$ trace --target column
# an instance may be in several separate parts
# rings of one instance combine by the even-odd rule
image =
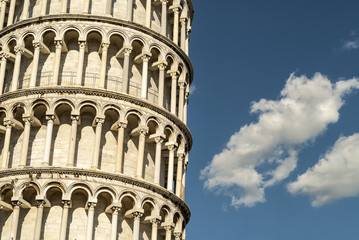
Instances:
[[[136,178],[141,179],[142,179],[143,173],[144,152],[145,148],[145,138],[148,131],[148,128],[146,127],[141,127],[143,128],[139,128],[138,133],[139,131],[139,143],[138,152],[137,167]]]
[[[37,201],[37,214],[35,223],[34,236],[34,240],[40,240],[41,232],[42,223],[43,213],[45,202],[44,200],[41,200]]]
[[[182,18],[180,19],[181,27],[181,36],[180,47],[181,47],[184,52],[186,48],[186,40],[187,28],[186,30],[187,26],[187,18]]]
[[[166,231],[166,235],[165,240],[171,240],[172,238],[172,232],[174,228],[172,225],[166,225],[168,226],[164,226],[164,228]]]
[[[80,86],[82,82],[82,78],[83,70],[84,60],[85,50],[86,42],[84,41],[79,41],[79,57],[78,64],[77,77],[76,82],[75,84]]]
[[[158,226],[160,222],[160,219],[154,218],[149,221],[152,223],[152,229],[151,240],[157,240],[158,238],[157,239],[158,231]]]
[[[155,160],[155,167],[154,182],[155,184],[160,185],[160,178],[161,160],[162,144],[164,140],[164,138],[160,136],[155,138],[156,147]]]
[[[31,118],[27,116],[28,117],[23,117],[23,120],[25,124],[24,129],[23,135],[21,155],[20,159],[20,163],[19,167],[23,167],[26,166],[27,155],[28,153],[29,141],[31,126]]]
[[[174,18],[173,35],[173,42],[178,45],[179,26],[179,19],[180,7],[175,7],[172,9],[174,13]]]
[[[30,4],[30,0],[24,0],[23,9],[22,15],[21,16],[21,20],[24,20],[28,18],[29,8]]]
[[[178,75],[177,71],[172,73],[171,74],[172,79],[171,88],[171,104],[170,109],[171,107],[171,113],[175,115],[176,115],[176,108],[177,92],[177,79]]]
[[[17,231],[19,219],[20,209],[20,207],[22,203],[19,201],[14,201],[12,202],[13,208],[13,212],[11,228],[10,236],[10,240],[16,240],[17,238]]]
[[[11,0],[10,5],[8,18],[7,25],[8,26],[13,24],[14,16],[15,8],[16,0]]]
[[[47,115],[46,117],[47,123],[46,136],[44,152],[43,165],[45,166],[49,166],[50,154],[52,141],[53,123],[54,125],[55,116],[53,115]]]
[[[178,197],[181,197],[182,186],[182,182],[183,166],[184,154],[178,154],[177,157],[177,166],[176,183],[176,190],[175,192]]]
[[[61,5],[61,14],[63,14],[67,13],[67,8],[68,0],[62,0]]]
[[[184,98],[186,82],[185,81],[181,81],[178,83],[179,87],[179,96],[178,113],[178,117],[183,121],[184,117],[183,119],[184,113],[183,115],[184,111]]]
[[[176,145],[173,144],[168,146],[169,154],[168,170],[167,185],[167,190],[173,192],[173,187],[174,169],[174,152],[176,149]]]
[[[46,15],[47,1],[48,0],[41,0],[41,5],[40,16],[45,16]]]
[[[149,55],[145,55],[141,57],[141,58],[143,62],[142,69],[142,80],[141,93],[141,97],[147,99],[147,95],[148,89],[147,90],[148,80],[148,62],[150,58],[150,56]]]
[[[20,74],[21,60],[23,52],[24,52],[22,48],[18,46],[15,46],[15,55],[16,53],[15,63],[14,67],[13,74],[12,82],[11,91],[15,91],[17,90],[19,77]]]
[[[168,0],[161,0],[162,5],[161,22],[161,34],[165,36],[166,36],[167,30],[167,6]]]
[[[167,66],[167,64],[166,63],[162,63],[158,65],[159,71],[159,82],[158,99],[158,105],[161,107],[165,106],[164,105],[164,88],[165,74],[165,70]]]
[[[189,45],[190,33],[191,31],[189,26],[186,33],[185,46],[185,52],[188,56],[189,54]]]
[[[60,236],[59,240],[66,240],[67,226],[68,216],[70,205],[70,201],[64,200],[66,201],[62,201],[63,205],[62,217],[61,219],[60,232]]]
[[[152,8],[151,10],[152,4],[152,0],[146,0],[146,11],[145,26],[149,28],[151,27],[151,14]]]
[[[127,126],[127,122],[119,122],[117,123],[118,129],[117,149],[116,158],[116,163],[115,172],[118,173],[122,173],[123,158],[123,154],[124,136],[124,131]]]
[[[96,129],[95,143],[93,152],[92,167],[90,168],[94,169],[98,169],[99,161],[100,148],[101,140],[102,125],[103,125],[105,119],[101,118],[96,118],[96,124],[97,122]]]
[[[111,16],[112,10],[112,6],[113,8],[112,4],[112,0],[107,0],[106,3],[106,14],[107,16]]]
[[[127,94],[128,93],[129,77],[129,68],[130,54],[132,50],[131,48],[125,48],[124,51],[124,66],[123,71],[122,88],[122,92]]]
[[[14,124],[11,120],[5,120],[4,125],[6,126],[6,130],[4,143],[3,147],[2,158],[1,169],[7,169],[8,165],[8,159],[10,143],[12,128]]]
[[[83,11],[84,14],[88,14],[89,12],[89,0],[84,0]]]
[[[117,236],[118,222],[118,215],[120,208],[118,207],[112,207],[112,218],[111,225],[112,223],[111,232],[111,240],[117,240]]]
[[[2,52],[0,54],[1,59],[0,76],[0,94],[4,93],[3,92],[5,82],[6,68],[8,55],[6,53]]]
[[[107,65],[107,57],[108,53],[109,43],[103,43],[101,44],[102,50],[101,68],[100,73],[99,86],[100,88],[104,88],[105,86],[106,71]]]
[[[175,236],[175,240],[181,240],[182,233],[180,232],[175,232],[174,235]]]
[[[132,21],[132,16],[133,4],[133,0],[127,0],[127,11],[126,20],[128,21]]]
[[[74,162],[76,146],[77,131],[77,127],[79,119],[79,116],[77,115],[72,115],[71,118],[72,122],[71,125],[71,129],[69,147],[68,158],[67,165],[68,167],[72,167],[74,166]]]
[[[133,240],[139,240],[140,224],[140,218],[142,217],[143,213],[139,212],[135,212],[133,213],[132,214],[134,219],[133,228]]]
[[[186,181],[186,176],[188,161],[189,154],[187,153],[185,157],[184,168],[183,167],[182,183],[182,188],[181,199],[183,199],[184,201],[185,197],[185,191],[186,183],[185,185]]]
[[[2,28],[3,30],[4,24],[5,19],[6,7],[8,0],[1,0],[1,4],[0,8],[1,6],[0,13],[0,31]]]
[[[34,54],[32,64],[32,68],[30,81],[29,86],[30,88],[34,88],[36,84],[36,83],[38,68],[40,53],[40,51],[41,47],[42,47],[40,42],[33,42],[34,50]]]
[[[86,240],[92,240],[93,232],[94,215],[94,212],[96,204],[94,203],[88,203],[88,208],[89,206],[88,213],[87,229],[86,232]]]
[[[61,54],[63,43],[63,41],[61,40],[55,40],[55,52],[54,63],[53,74],[52,81],[51,85],[56,85],[58,84],[59,72],[60,70]]]
[[[185,99],[184,108],[183,112],[184,110],[183,117],[183,121],[186,125],[187,123],[187,111],[189,100],[189,91],[186,90]],[[188,90],[188,86],[187,84],[187,88]]]

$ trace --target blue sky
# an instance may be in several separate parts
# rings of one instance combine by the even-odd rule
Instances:
[[[255,0],[223,1],[194,1],[195,12],[190,45],[190,55],[195,71],[195,90],[190,97],[189,114],[189,126],[194,137],[194,145],[190,155],[187,178],[186,200],[192,211],[192,216],[187,232],[187,239],[202,239],[291,240],[302,239],[351,240],[358,239],[359,205],[359,154],[359,115],[358,105],[359,99],[359,41],[359,2],[352,0]]]

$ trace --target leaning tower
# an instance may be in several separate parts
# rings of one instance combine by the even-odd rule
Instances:
[[[1,0],[0,23],[0,48],[1,52],[0,83],[0,238],[4,240],[94,240],[184,240],[186,226],[190,218],[190,211],[185,202],[185,181],[188,157],[192,144],[192,136],[186,125],[189,88],[193,78],[193,70],[188,55],[188,45],[194,9],[190,0]]]

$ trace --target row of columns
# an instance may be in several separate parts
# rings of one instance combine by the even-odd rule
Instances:
[[[34,53],[33,53],[21,46],[15,46],[15,55],[8,53],[2,52],[0,56],[1,57],[0,78],[0,92],[3,92],[6,72],[6,67],[8,59],[14,61],[14,67],[12,81],[11,91],[16,91],[18,87],[21,65],[22,56],[28,57],[33,59],[29,88],[35,88],[39,63],[40,53],[48,54],[51,52],[46,45],[38,41],[33,42],[34,49]],[[183,79],[179,79],[179,72],[176,70],[170,70],[166,73],[169,73],[171,77],[171,89],[170,112],[175,115],[177,115],[183,122],[185,119],[185,113],[187,105],[185,99],[187,82]],[[147,100],[148,96],[148,73],[149,69],[148,65],[151,55],[149,54],[142,54],[135,58],[135,62],[139,63],[142,62],[142,74],[141,97]],[[129,70],[130,54],[132,50],[132,47],[124,47],[121,51],[121,55],[124,59],[124,66],[122,80],[122,93],[129,94]],[[58,82],[63,44],[63,40],[55,39],[55,53],[52,78],[50,85],[55,86]],[[100,76],[97,88],[105,88],[106,72],[108,63],[107,62],[109,43],[101,43],[101,63]],[[157,65],[159,73],[158,100],[157,104],[161,107],[164,107],[164,90],[167,64],[166,62],[162,62]],[[79,55],[77,72],[77,76],[75,81],[75,85],[80,86],[82,82],[82,78],[84,69],[84,64],[86,41],[80,39],[79,44]],[[177,110],[177,89],[179,89],[178,108],[178,113]]]
[[[170,223],[163,223],[160,225],[161,221],[159,217],[154,217],[149,220],[152,227],[151,236],[151,240],[157,240],[159,226],[164,228],[166,232],[166,236],[165,240],[171,240],[173,235],[176,240],[180,240],[183,232],[177,231],[174,232],[174,224]],[[19,223],[20,208],[31,208],[31,205],[23,199],[12,201],[13,209],[11,229],[9,240],[17,239],[17,231]],[[41,234],[43,213],[45,207],[50,207],[46,199],[37,199],[37,211],[34,230],[34,240],[40,240]],[[67,235],[67,231],[69,211],[71,204],[70,200],[62,200],[63,205],[60,228],[59,240],[65,240]],[[88,202],[87,206],[88,210],[86,233],[86,240],[93,240],[94,218],[96,203],[94,202]],[[133,217],[133,225],[132,240],[140,240],[140,228],[141,218],[143,215],[143,209],[133,210],[133,211],[125,217]],[[114,206],[110,208],[112,213],[111,240],[117,240],[118,222],[118,216],[121,209],[119,206]]]
[[[174,192],[173,185],[173,181],[175,180],[176,184],[175,194],[181,198],[182,192],[182,186],[184,189],[183,174],[185,153],[177,153],[177,174],[174,180],[175,153],[177,149],[177,145],[174,143],[168,143],[163,147],[164,136],[157,136],[153,139],[148,139],[155,142],[155,163],[154,184],[160,185],[161,162],[162,158],[161,154],[164,147],[168,149],[169,153],[167,183],[166,190]],[[40,127],[41,123],[35,116],[24,116],[23,119],[24,122],[22,146],[19,167],[25,167],[28,154],[29,142],[31,126]],[[144,154],[145,150],[146,138],[148,134],[148,127],[143,126],[136,129],[131,135],[139,138],[137,165],[136,176],[137,179],[142,179],[143,177]],[[118,121],[117,124],[118,137],[116,161],[115,166],[115,172],[121,174],[123,173],[122,164],[123,166],[123,160],[124,132],[128,122]],[[44,152],[42,166],[49,166],[52,141],[53,129],[55,119],[55,115],[51,114],[47,114],[46,118],[47,122],[46,136],[44,148]],[[17,126],[16,124],[17,120],[9,120],[7,119],[3,122],[6,128],[2,156],[1,169],[4,170],[8,168],[8,162],[12,128]],[[77,129],[80,117],[78,115],[71,115],[71,125],[69,146],[67,166],[72,168],[74,165]],[[103,118],[96,118],[95,141],[93,151],[91,168],[96,170],[99,166],[99,161],[101,141],[103,123],[105,119]]]
[[[188,54],[188,49],[189,31],[187,31],[188,25],[188,18],[180,18],[180,15],[182,7],[179,5],[175,6],[170,7],[174,14],[173,34],[172,38],[173,42],[178,45]],[[0,30],[4,27],[6,10],[7,3],[10,2],[9,12],[7,22],[7,26],[13,24],[15,9],[16,0],[0,0]],[[160,0],[162,8],[161,29],[161,34],[166,36],[167,30],[167,18],[168,0]],[[146,0],[145,26],[149,28],[151,27],[151,16],[152,6],[153,0]],[[29,9],[30,5],[30,0],[24,0],[23,7],[23,11],[21,15],[21,20],[24,20],[28,18]],[[132,21],[133,0],[128,0],[127,9],[127,14],[126,18],[128,21]],[[40,16],[46,15],[46,8],[47,0],[41,0]],[[67,8],[68,0],[62,0],[61,13],[64,14],[67,12]],[[85,14],[89,13],[89,4],[90,0],[84,0],[84,7],[83,11]],[[110,14],[111,9],[111,0],[107,0],[106,5],[106,14]],[[180,37],[180,42],[178,38],[179,34],[179,28],[181,28]]]

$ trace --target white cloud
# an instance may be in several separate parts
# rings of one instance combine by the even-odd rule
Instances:
[[[189,89],[189,91],[190,95],[193,95],[196,90],[196,85],[192,84]]]
[[[211,163],[201,171],[201,178],[205,180],[205,187],[210,190],[223,193],[232,197],[232,205],[236,207],[243,206],[251,207],[257,203],[265,201],[264,189],[287,178],[296,167],[299,148],[305,143],[312,140],[326,129],[328,124],[337,122],[339,117],[339,110],[343,104],[343,97],[354,88],[359,88],[359,83],[357,79],[342,81],[333,84],[324,76],[318,73],[311,80],[304,76],[298,77],[291,75],[281,93],[281,98],[275,101],[263,99],[257,102],[252,103],[251,112],[259,114],[258,121],[241,127],[240,131],[233,134],[222,152],[214,156]]]
[[[349,41],[345,41],[342,46],[343,49],[347,50],[358,49],[359,47],[359,41],[357,40],[351,40]]]
[[[357,196],[359,193],[359,134],[355,134],[349,137],[342,137],[337,141],[329,152],[322,158],[321,158],[317,164],[298,177],[296,181],[288,184],[288,190],[295,195],[299,193],[308,195],[313,198],[312,205],[318,207],[338,199],[346,197]]]

